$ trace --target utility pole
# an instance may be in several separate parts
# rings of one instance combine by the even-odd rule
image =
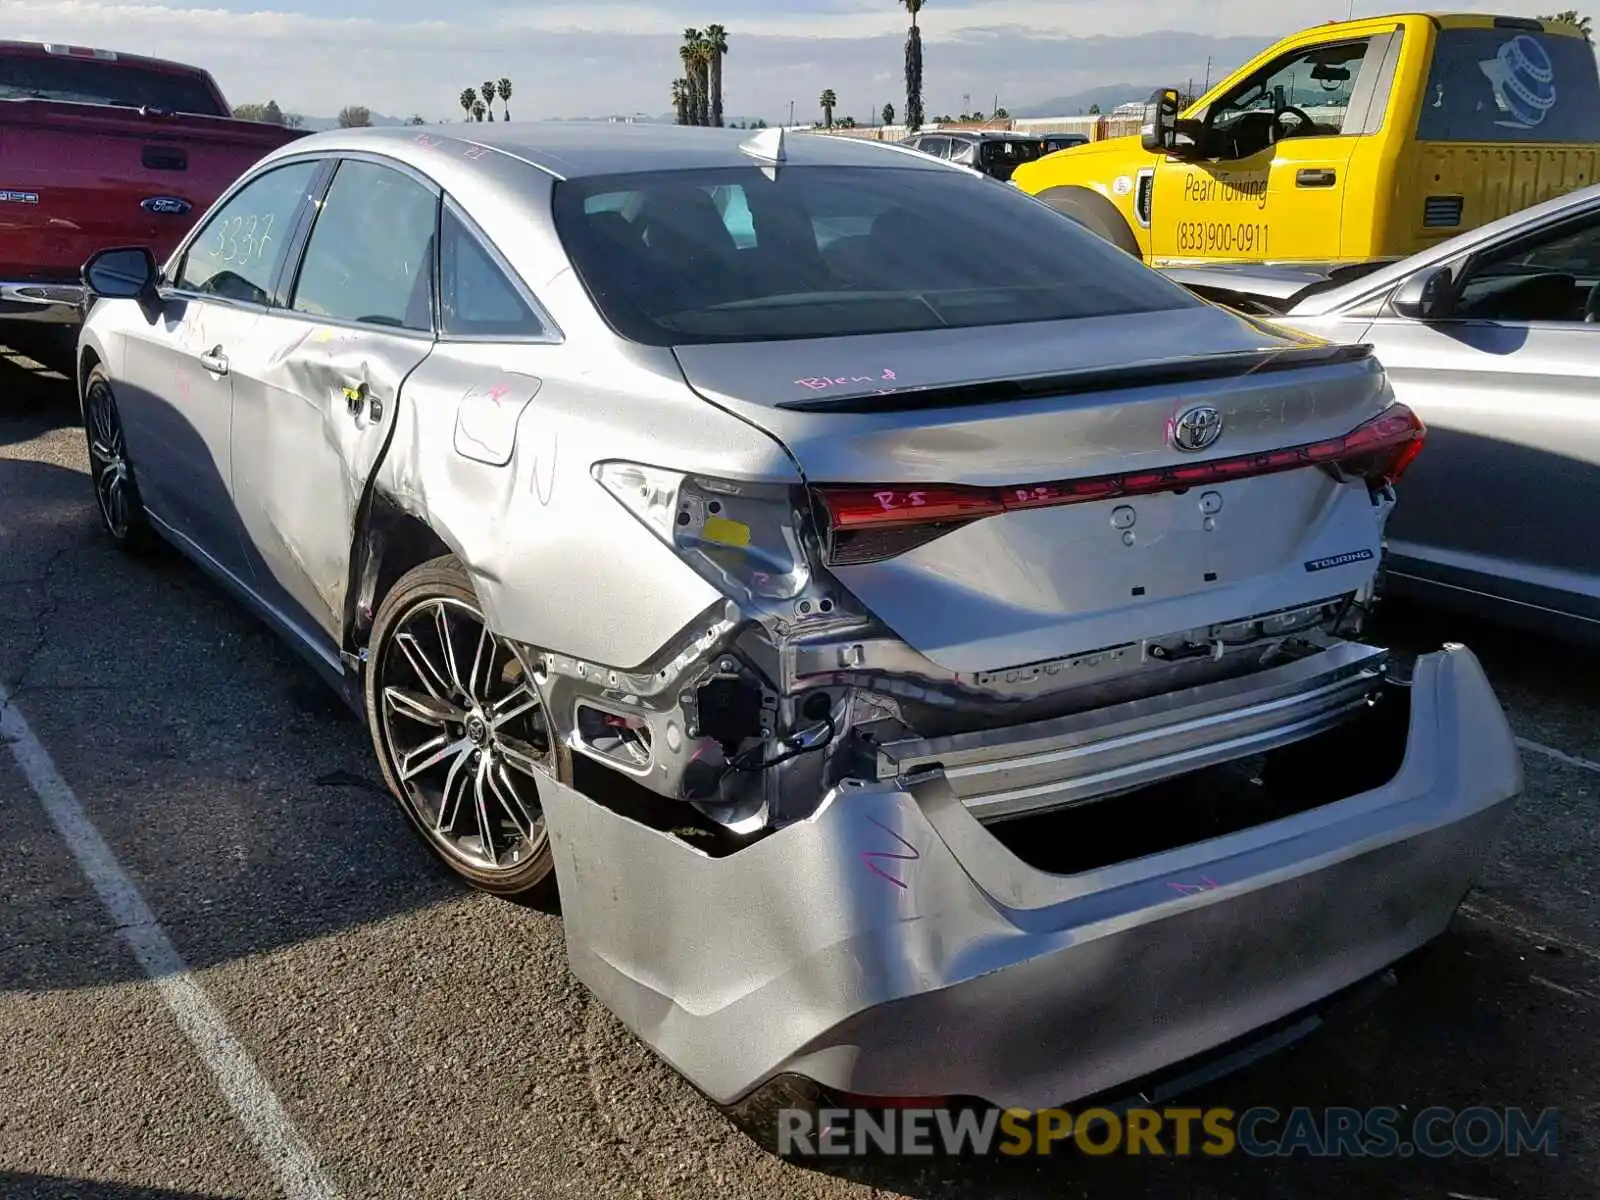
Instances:
[[[1211,56],[1208,56],[1206,67],[1205,82],[1203,86],[1203,92],[1209,92],[1209,78],[1212,62]]]
[[[794,111],[795,101],[791,99],[790,104],[789,119],[788,123],[790,127],[794,127]]]

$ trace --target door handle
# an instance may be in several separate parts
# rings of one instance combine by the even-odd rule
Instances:
[[[1332,169],[1308,169],[1299,169],[1296,174],[1296,186],[1306,188],[1321,188],[1333,186],[1336,181],[1336,171]]]
[[[367,381],[362,380],[354,383],[347,383],[342,386],[342,391],[350,417],[359,418],[363,410],[366,410],[371,421],[376,422],[381,421],[383,412],[383,402],[372,394]]]
[[[229,360],[222,352],[222,348],[219,344],[210,350],[199,355],[199,360],[202,366],[211,373],[218,375],[227,375],[229,371]]]

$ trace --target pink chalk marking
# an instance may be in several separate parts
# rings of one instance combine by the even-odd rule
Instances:
[[[920,855],[916,848],[895,831],[874,818],[870,817],[866,819],[891,836],[905,848],[905,853],[894,851],[865,851],[860,854],[860,858],[869,871],[903,890],[909,887],[906,882],[880,867],[877,860],[886,860],[912,862],[919,860]]]
[[[510,390],[509,386],[504,383],[497,383],[486,392],[487,397],[498,403]]]
[[[1169,881],[1168,886],[1181,894],[1186,895],[1212,890],[1220,886],[1207,876],[1201,875],[1199,883],[1181,883]]]
[[[475,160],[479,159],[485,155],[487,151],[484,147],[474,145],[468,147],[464,152],[464,157],[471,160]]]

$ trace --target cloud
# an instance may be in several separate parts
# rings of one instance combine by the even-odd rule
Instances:
[[[805,12],[781,11],[768,0],[719,0],[708,14],[704,0],[654,0],[641,6],[618,0],[553,3],[457,0],[446,8],[419,0],[298,0],[267,10],[256,0],[216,0],[207,6],[181,6],[150,0],[8,0],[8,35],[69,41],[176,59],[208,68],[234,103],[274,98],[287,110],[327,115],[352,102],[397,115],[418,112],[430,120],[460,118],[455,96],[469,83],[503,75],[515,80],[512,114],[520,118],[666,112],[681,30],[714,16],[730,29],[731,51],[724,68],[727,112],[785,120],[792,100],[799,119],[814,115],[818,93],[829,86],[841,97],[840,114],[865,118],[886,102],[903,105],[902,47],[907,17],[886,0],[811,0]],[[958,111],[969,93],[972,106],[986,110],[996,99],[1016,107],[1091,87],[1124,82],[1137,86],[1201,78],[1211,56],[1213,79],[1280,34],[1329,17],[1322,0],[1258,0],[1222,5],[1194,0],[1148,0],[1138,5],[1102,0],[952,0],[923,9],[927,111]]]

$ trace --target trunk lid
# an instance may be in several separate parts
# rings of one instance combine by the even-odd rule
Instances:
[[[104,105],[32,100],[0,101],[0,240],[0,278],[8,282],[76,282],[81,264],[94,252],[111,245],[145,244],[162,261],[220,194],[256,160],[302,133],[265,123],[186,114],[160,116]]]
[[[774,343],[683,346],[675,351],[688,381],[703,397],[767,431],[784,445],[812,486],[848,485],[895,508],[949,484],[1019,496],[1045,484],[1183,467],[1337,440],[1383,410],[1390,396],[1381,368],[1371,357],[1205,306],[1132,319],[1122,316],[1042,324]],[[943,667],[963,674],[1054,661],[1152,636],[1206,627],[1342,594],[1366,584],[1376,566],[1384,507],[1375,509],[1364,480],[1339,481],[1316,465],[1162,491],[999,512],[878,560],[833,564],[834,576],[904,640]],[[1222,420],[1213,444],[1191,453],[1175,448],[1174,423],[1196,406],[1209,406]]]

